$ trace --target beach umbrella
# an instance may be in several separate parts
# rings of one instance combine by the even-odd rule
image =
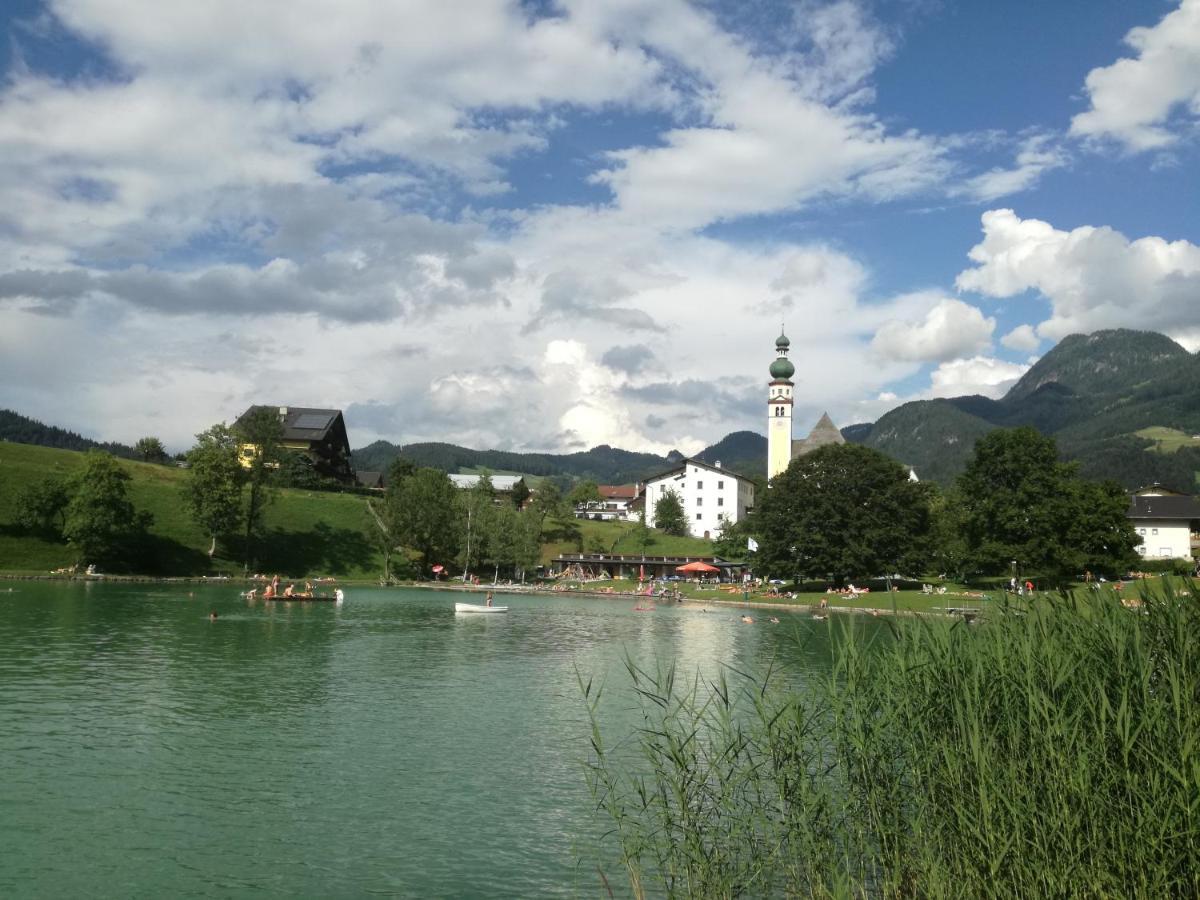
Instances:
[[[682,573],[716,573],[720,571],[718,567],[710,565],[701,561],[695,561],[679,566],[677,566],[675,570]]]

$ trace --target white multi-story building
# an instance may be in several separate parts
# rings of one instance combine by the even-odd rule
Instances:
[[[1155,486],[1137,491],[1131,498],[1129,516],[1141,542],[1139,552],[1144,559],[1192,559],[1192,534],[1200,520],[1200,506],[1193,497]]]
[[[691,535],[699,537],[714,538],[719,536],[721,529],[720,520],[722,516],[731,524],[741,521],[754,506],[754,485],[751,480],[722,468],[720,462],[710,464],[694,459],[685,459],[674,468],[646,480],[644,488],[646,523],[655,527],[655,506],[667,492],[674,491],[680,500]]]

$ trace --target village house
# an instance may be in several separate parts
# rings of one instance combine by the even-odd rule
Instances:
[[[588,502],[576,505],[574,512],[575,517],[603,521],[634,521],[638,519],[641,507],[642,486],[638,483],[621,485],[598,485],[598,491],[602,500]]]
[[[674,491],[680,500],[691,534],[698,537],[715,538],[721,534],[721,519],[733,524],[743,520],[754,505],[754,485],[752,481],[731,471],[723,469],[719,461],[711,465],[696,459],[685,459],[673,468],[646,480],[644,487],[644,499],[647,524],[653,527],[655,523],[655,506],[669,491]]]
[[[282,427],[281,447],[302,454],[311,460],[314,470],[320,474],[347,483],[354,483],[356,479],[351,464],[351,451],[341,410],[283,406],[275,407],[256,405],[250,407],[235,423],[235,428],[244,423],[259,409],[277,409],[279,420]],[[239,450],[239,462],[248,469],[260,450],[253,443],[243,443]]]
[[[1194,497],[1155,484],[1138,490],[1131,497],[1128,515],[1141,541],[1139,550],[1143,559],[1193,559],[1193,536],[1200,526],[1200,505]]]

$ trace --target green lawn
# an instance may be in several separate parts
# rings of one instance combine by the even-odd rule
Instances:
[[[547,564],[555,557],[563,554],[588,553],[600,553],[616,555],[641,555],[644,549],[635,540],[636,523],[567,518],[550,520],[545,525],[542,564]],[[650,541],[644,550],[646,556],[713,556],[712,542],[701,538],[671,536],[652,529]]]
[[[1155,441],[1155,445],[1149,449],[1154,452],[1165,453],[1172,453],[1181,448],[1200,446],[1200,439],[1189,433],[1170,428],[1157,426],[1145,428],[1135,432],[1136,436],[1149,439]]]
[[[361,496],[285,489],[265,513],[266,533],[257,552],[260,569],[295,576],[334,575],[349,578],[375,578],[382,570],[382,562],[365,536],[365,502]],[[146,574],[179,576],[242,572],[241,561],[219,556],[210,564],[207,554],[209,539],[191,520],[180,498],[186,470],[123,460],[118,463],[131,474],[130,497],[136,508],[153,514]],[[64,543],[27,535],[13,525],[15,499],[24,485],[52,476],[68,476],[83,466],[83,453],[0,441],[0,571],[41,575],[74,562],[71,548]]]

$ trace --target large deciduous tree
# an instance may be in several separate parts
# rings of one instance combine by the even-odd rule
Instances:
[[[655,503],[655,527],[667,534],[678,536],[685,536],[689,533],[688,524],[682,503],[675,491],[669,490]]]
[[[575,485],[568,496],[568,501],[571,505],[576,507],[591,502],[599,502],[602,500],[597,483],[591,480],[584,480]]]
[[[227,539],[236,533],[242,521],[242,494],[246,471],[238,461],[239,436],[225,424],[218,424],[196,435],[197,444],[187,453],[188,473],[183,489],[184,501],[193,519],[210,537],[209,559],[215,555],[218,539]]]
[[[1028,427],[994,430],[977,442],[973,456],[956,484],[961,506],[962,531],[970,561],[979,572],[1006,573],[1014,560],[1021,571],[1061,577],[1090,567],[1104,572],[1121,570],[1132,562],[1137,541],[1132,525],[1125,516],[1128,501],[1118,486],[1084,481],[1077,476],[1077,465],[1059,462],[1055,441]]]
[[[930,515],[928,489],[909,479],[908,470],[884,455],[862,445],[829,445],[793,460],[788,469],[774,478],[755,512],[759,549],[755,566],[761,573],[783,577],[792,576],[828,578],[838,581],[876,576],[897,571],[914,572],[921,571],[929,555]]]
[[[18,493],[15,503],[16,511],[15,517],[17,525],[31,532],[39,533],[47,537],[60,538],[65,524],[65,513],[70,497],[67,484],[60,478],[52,477],[42,481],[29,484]]]
[[[163,463],[167,461],[168,455],[160,439],[152,436],[148,436],[139,439],[133,449],[143,461],[154,463]]]
[[[128,568],[137,556],[139,544],[151,522],[150,514],[136,511],[128,496],[129,475],[110,454],[95,449],[87,453],[82,471],[74,477],[70,490],[71,498],[66,507],[63,534],[76,549],[77,561],[115,568]]]
[[[421,468],[389,486],[387,501],[389,524],[397,544],[411,549],[421,557],[422,571],[427,572],[434,563],[447,563],[456,553],[458,548],[459,526],[458,490],[444,473],[436,469]]]

